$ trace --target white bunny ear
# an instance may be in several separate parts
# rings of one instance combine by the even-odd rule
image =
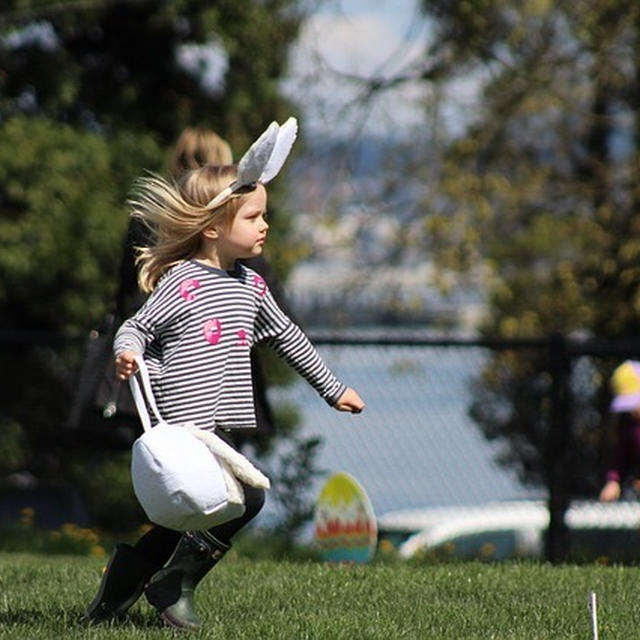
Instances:
[[[237,176],[236,180],[206,204],[206,208],[213,209],[223,204],[236,192],[242,188],[260,182],[266,184],[278,174],[290,152],[297,135],[298,127],[296,118],[290,117],[281,127],[274,121],[269,126],[251,146],[238,163]]]
[[[278,135],[279,129],[279,125],[274,121],[269,126],[251,146],[242,157],[238,164],[237,177],[235,184],[237,188],[257,182],[270,158],[274,149]]]
[[[297,121],[294,117],[290,117],[279,129],[276,140],[275,145],[267,163],[258,179],[259,182],[266,184],[278,174],[285,162],[290,152],[297,135],[298,129]]]

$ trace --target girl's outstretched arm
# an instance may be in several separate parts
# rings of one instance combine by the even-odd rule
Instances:
[[[335,404],[333,405],[336,410],[354,413],[360,413],[364,409],[365,405],[358,393],[353,388],[348,387],[339,398]]]

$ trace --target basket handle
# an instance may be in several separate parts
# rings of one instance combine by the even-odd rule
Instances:
[[[163,422],[152,392],[150,377],[146,363],[141,355],[136,355],[135,360],[138,367],[138,372],[129,378],[129,383],[139,417],[145,432],[151,429],[151,419],[147,408],[149,406],[158,423]],[[138,381],[139,377],[142,384]]]

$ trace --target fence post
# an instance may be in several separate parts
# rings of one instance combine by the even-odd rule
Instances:
[[[567,348],[567,338],[561,334],[555,334],[550,337],[549,348],[550,373],[552,377],[551,386],[551,412],[546,451],[547,482],[549,499],[548,506],[550,518],[546,541],[546,559],[553,564],[559,564],[567,559],[570,548],[569,531],[564,519],[570,504],[567,476],[571,471],[568,467],[568,463],[572,426],[570,386],[571,358]]]

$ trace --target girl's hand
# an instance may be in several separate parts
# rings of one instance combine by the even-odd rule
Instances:
[[[365,405],[357,392],[351,388],[347,388],[337,401],[334,406],[337,410],[354,413],[359,413],[364,409]]]
[[[135,361],[135,356],[140,355],[132,351],[123,351],[115,358],[115,365],[117,376],[122,380],[128,380],[138,369],[137,363]]]
[[[620,497],[621,491],[620,483],[613,480],[609,480],[605,485],[601,491],[600,496],[600,500],[605,502],[609,502],[616,501]]]

